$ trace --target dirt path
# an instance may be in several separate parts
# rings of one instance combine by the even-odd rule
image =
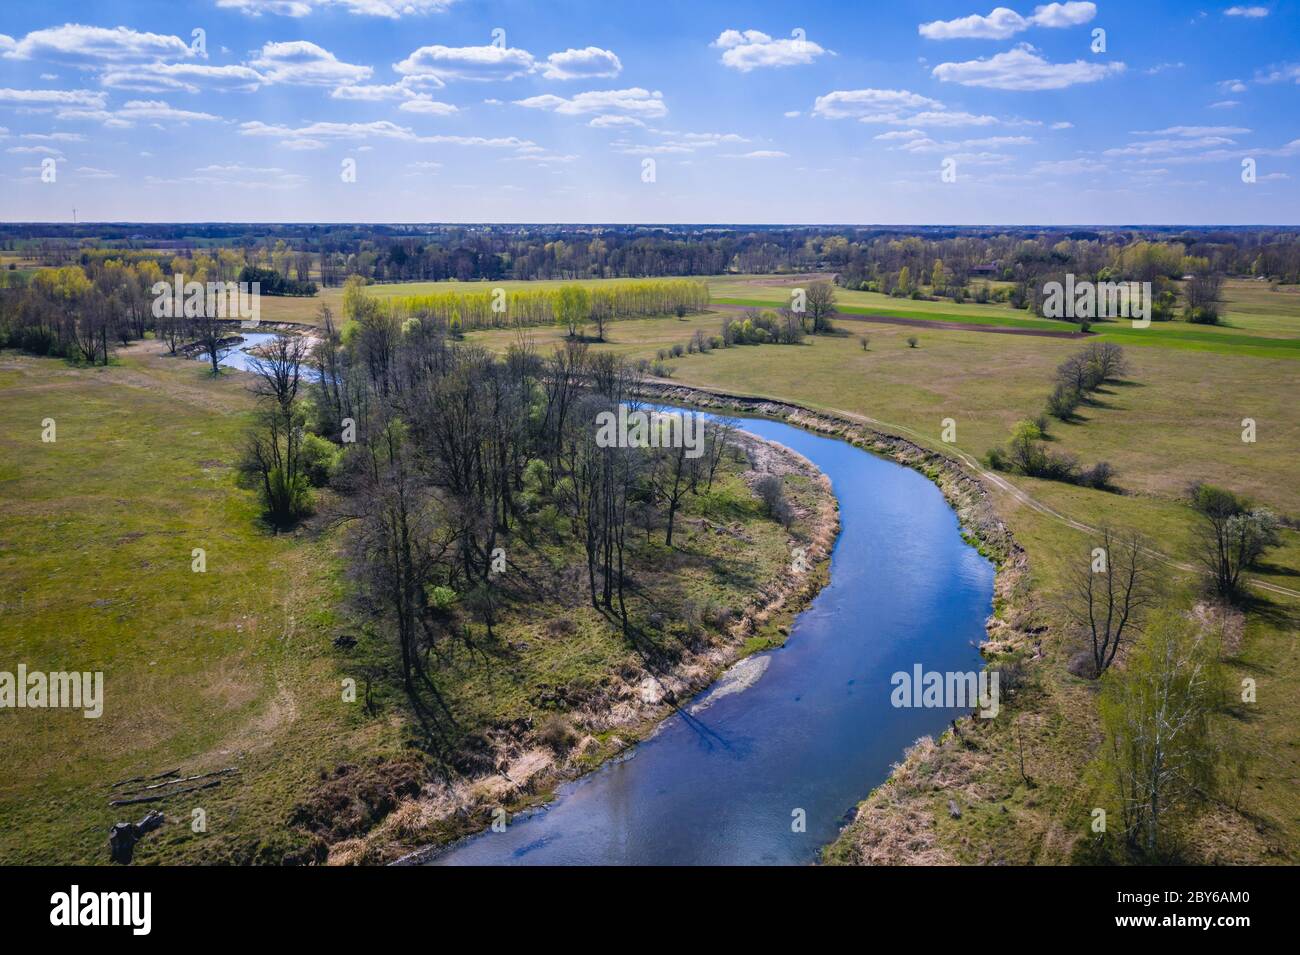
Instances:
[[[1067,339],[1078,339],[1087,337],[1085,333],[1077,332],[1005,327],[972,323],[955,322],[927,319],[916,319],[893,316],[852,314],[837,312],[832,315],[833,320],[854,322],[898,325],[947,330],[962,330],[1000,334]],[[739,311],[746,311],[753,306],[712,303],[709,307],[714,310]]]

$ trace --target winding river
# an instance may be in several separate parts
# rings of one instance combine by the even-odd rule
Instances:
[[[796,619],[785,646],[742,660],[625,755],[561,789],[547,806],[513,818],[504,832],[485,831],[447,848],[428,862],[434,865],[565,865],[802,864],[815,861],[821,847],[834,840],[848,811],[889,775],[890,768],[917,737],[938,732],[969,709],[894,707],[892,674],[901,671],[971,672],[981,670],[984,623],[992,608],[993,566],[961,537],[957,517],[933,482],[909,469],[839,441],[767,419],[744,418],[740,428],[803,454],[830,478],[839,502],[841,529],[831,556],[830,582]],[[245,333],[245,341],[222,354],[220,364],[250,371],[248,352],[273,335]]]
[[[746,658],[624,756],[561,789],[548,807],[514,817],[504,832],[487,831],[456,844],[430,861],[433,865],[586,864],[683,865],[804,864],[815,860],[821,847],[834,840],[847,812],[880,782],[914,739],[940,730],[968,709],[893,707],[891,675],[898,671],[978,672],[984,663],[977,649],[991,608],[994,567],[961,537],[956,516],[936,486],[919,473],[841,442],[765,419],[743,419],[742,429],[797,450],[831,478],[840,506],[841,531],[832,554],[830,582],[796,619],[785,647]]]

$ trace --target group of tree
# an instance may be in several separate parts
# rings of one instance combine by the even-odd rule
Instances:
[[[1103,740],[1097,755],[1098,780],[1108,809],[1117,812],[1125,857],[1151,861],[1177,857],[1179,835],[1192,829],[1191,822],[1201,808],[1228,795],[1236,776],[1238,799],[1249,757],[1224,715],[1229,705],[1221,658],[1222,614],[1189,614],[1168,599],[1161,558],[1141,534],[1102,527],[1094,546],[1069,569],[1065,616],[1084,645],[1069,667],[1076,675],[1101,682],[1100,711]],[[1240,597],[1241,569],[1252,565],[1277,539],[1273,517],[1225,490],[1197,484],[1192,490],[1192,505],[1202,525],[1196,550],[1206,571],[1205,590],[1213,601],[1231,601]]]
[[[667,440],[674,427],[666,418],[650,419],[663,440],[601,441],[603,413],[640,409],[635,387],[641,372],[616,354],[592,352],[584,341],[569,340],[544,357],[523,331],[502,357],[453,338],[441,323],[401,317],[391,308],[362,307],[341,332],[328,308],[321,313],[309,401],[290,385],[302,376],[283,369],[304,360],[281,339],[260,362],[264,411],[251,432],[244,471],[261,491],[268,515],[278,523],[305,514],[312,477],[303,461],[313,441],[329,440],[336,456],[324,469],[333,500],[328,513],[346,527],[348,568],[361,608],[395,639],[406,689],[416,698],[437,702],[431,659],[445,639],[473,640],[474,627],[491,637],[507,597],[502,583],[508,555],[524,543],[550,534],[581,552],[587,593],[592,606],[627,631],[632,615],[634,537],[658,535],[671,548],[686,496],[710,491],[734,425],[726,419],[703,426],[699,454],[687,440]]]
[[[564,326],[571,337],[580,337],[588,325],[594,325],[598,341],[604,339],[608,323],[622,319],[680,315],[703,311],[709,304],[708,284],[699,280],[641,280],[615,283],[598,288],[569,283],[558,288],[526,289],[490,289],[472,292],[453,292],[389,298],[382,306],[427,324],[435,324],[455,332],[475,329],[557,324]],[[345,289],[359,288],[363,284],[359,278],[350,278]]]
[[[1092,342],[1079,352],[1072,355],[1058,366],[1055,373],[1055,383],[1047,402],[1047,412],[1062,421],[1069,421],[1073,419],[1080,404],[1084,402],[1106,382],[1120,379],[1128,370],[1128,361],[1121,347],[1111,342]]]

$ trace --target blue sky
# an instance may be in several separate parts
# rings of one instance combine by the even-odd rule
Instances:
[[[0,218],[12,220],[120,220],[923,223],[1300,223],[1300,11],[1294,3],[1081,2],[996,6],[994,2],[892,3],[526,0],[201,0],[75,3],[6,3],[0,13]],[[1243,159],[1254,162],[1254,182],[1243,182]]]

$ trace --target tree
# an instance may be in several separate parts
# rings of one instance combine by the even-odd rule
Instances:
[[[1181,615],[1167,612],[1157,617],[1129,656],[1125,670],[1108,673],[1100,700],[1100,713],[1105,740],[1101,752],[1102,764],[1118,796],[1127,843],[1155,856],[1161,849],[1162,822],[1169,811],[1195,802],[1213,790],[1216,752],[1210,733],[1209,717],[1222,698],[1223,689],[1216,642]]]
[[[814,335],[832,330],[831,316],[835,314],[835,295],[833,283],[827,281],[812,282],[807,288],[805,295],[806,312],[809,323],[808,330]]]
[[[591,308],[590,295],[584,287],[576,285],[563,285],[554,295],[553,309],[557,323],[566,327],[570,338],[578,337],[582,327],[590,316]]]
[[[259,378],[255,389],[261,405],[257,413],[255,426],[248,436],[241,472],[260,487],[268,518],[276,527],[286,527],[310,508],[309,482],[302,465],[305,418],[298,399],[302,363],[307,355],[306,341],[299,336],[277,335],[262,354],[253,358],[252,365]]]
[[[1268,509],[1251,507],[1250,502],[1228,490],[1204,484],[1196,484],[1191,491],[1191,504],[1201,519],[1197,532],[1197,560],[1206,570],[1211,588],[1218,597],[1232,602],[1240,598],[1243,589],[1242,572],[1257,562],[1267,550],[1280,544],[1279,521]]]
[[[1100,544],[1075,568],[1067,611],[1075,623],[1087,632],[1091,640],[1092,676],[1097,678],[1108,669],[1125,639],[1139,630],[1142,616],[1155,597],[1155,580],[1149,565],[1147,541],[1136,533],[1121,536],[1103,525]]]

